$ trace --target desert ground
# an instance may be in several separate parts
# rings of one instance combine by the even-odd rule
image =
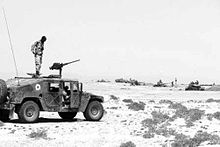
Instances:
[[[32,124],[25,124],[19,123],[16,114],[10,122],[1,123],[0,132],[0,146],[8,147],[15,146],[54,146],[68,146],[79,147],[83,146],[90,147],[144,147],[150,146],[161,147],[171,147],[216,146],[220,146],[220,92],[216,91],[184,91],[184,86],[173,87],[157,88],[150,86],[131,86],[127,84],[117,83],[112,82],[108,83],[86,82],[84,85],[84,91],[90,92],[95,94],[104,96],[105,100],[103,104],[105,111],[103,118],[98,122],[93,122],[85,121],[83,114],[79,113],[72,121],[65,121],[60,118],[57,113],[41,112],[39,122]]]

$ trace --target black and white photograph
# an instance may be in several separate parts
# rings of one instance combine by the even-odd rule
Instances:
[[[220,147],[220,14],[220,0],[61,0],[0,0],[0,147]]]

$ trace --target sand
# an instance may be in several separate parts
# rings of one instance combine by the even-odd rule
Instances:
[[[207,102],[206,100],[211,98],[215,100],[220,99],[220,92],[212,91],[183,91],[182,88],[156,88],[145,86],[130,86],[125,84],[107,83],[95,83],[89,82],[84,84],[84,89],[85,91],[104,96],[105,100],[103,104],[105,111],[103,118],[98,122],[93,122],[85,121],[82,113],[78,113],[76,117],[71,121],[64,121],[55,113],[42,112],[38,123],[30,124],[25,124],[19,123],[16,117],[9,122],[4,123],[4,125],[0,127],[0,138],[1,146],[9,147],[14,146],[67,146],[82,147],[80,146],[97,147],[118,147],[126,144],[132,146],[132,144],[138,147],[155,146],[167,147],[173,145],[179,141],[174,137],[182,134],[188,137],[188,142],[200,132],[209,134],[209,138],[213,138],[220,135],[219,126],[220,128],[220,121],[217,113],[220,109],[219,103],[215,102]],[[169,105],[179,103],[181,103],[177,106],[185,106],[192,116],[196,116],[191,118],[178,116],[175,118],[171,119],[179,108],[174,109]],[[210,143],[211,141],[207,139],[206,141],[201,141],[200,146],[220,146],[220,142]],[[148,122],[153,120],[154,124],[148,124]],[[144,104],[144,109],[137,110],[143,106]],[[195,109],[199,111],[194,111]]]

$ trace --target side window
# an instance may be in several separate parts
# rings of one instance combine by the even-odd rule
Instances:
[[[48,83],[48,91],[51,92],[59,92],[59,83]]]
[[[73,92],[78,92],[78,87],[76,83],[73,83]]]
[[[70,95],[71,91],[70,93],[70,82],[64,82],[64,86],[63,84],[64,88],[64,89],[67,93],[67,95]]]

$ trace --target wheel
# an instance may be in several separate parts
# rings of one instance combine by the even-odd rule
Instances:
[[[5,81],[1,79],[0,80],[0,104],[4,103],[7,99],[7,86]]]
[[[0,120],[4,122],[4,121],[8,121],[9,119],[9,115],[10,111],[9,110],[1,109],[0,110]]]
[[[59,116],[63,119],[70,120],[74,118],[77,114],[77,112],[58,112]]]
[[[21,122],[31,123],[36,122],[37,122],[37,121],[39,117],[39,108],[38,104],[33,101],[27,101],[23,103],[20,108],[18,112],[18,116]]]
[[[98,121],[102,118],[104,110],[102,104],[98,101],[93,101],[89,103],[84,113],[83,114],[86,119],[86,120],[93,121]]]

